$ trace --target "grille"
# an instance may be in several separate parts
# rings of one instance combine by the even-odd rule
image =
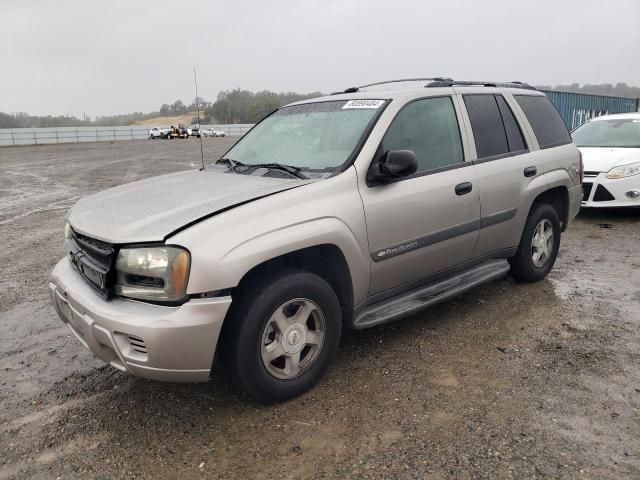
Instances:
[[[602,185],[598,185],[595,192],[593,201],[611,201],[615,200],[615,199],[611,193],[604,187]]]
[[[147,354],[147,349],[146,345],[143,340],[143,339],[140,338],[135,336],[129,335],[128,340],[133,350],[140,353],[145,354]]]
[[[599,174],[599,172],[593,171],[583,171],[584,177],[597,177]]]
[[[104,298],[110,297],[110,288],[113,282],[113,278],[115,254],[115,250],[112,245],[74,232],[73,237],[65,241],[65,245],[72,261],[77,270],[88,285]]]
[[[582,184],[583,192],[583,197],[582,201],[584,202],[588,201],[592,188],[593,184],[591,183],[584,183]]]

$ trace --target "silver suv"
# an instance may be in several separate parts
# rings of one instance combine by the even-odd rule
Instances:
[[[508,273],[526,283],[543,279],[554,265],[562,233],[579,209],[582,196],[582,159],[556,109],[543,94],[522,83],[461,82],[440,78],[375,84],[282,107],[260,122],[215,163],[200,170],[185,171],[127,184],[84,198],[70,210],[65,230],[67,255],[53,270],[50,286],[51,298],[59,315],[85,347],[116,368],[144,377],[169,381],[208,381],[216,352],[239,388],[259,401],[278,402],[303,393],[323,376],[335,355],[343,328],[362,329],[401,318]]]

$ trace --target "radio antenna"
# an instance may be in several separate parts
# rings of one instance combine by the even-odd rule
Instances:
[[[196,68],[194,67],[193,69],[196,98],[197,113],[198,123],[198,128],[200,144],[201,156],[201,169],[199,170],[204,170],[205,166],[204,161],[203,145],[202,138],[202,132],[201,132],[199,103],[198,88],[197,83]]]

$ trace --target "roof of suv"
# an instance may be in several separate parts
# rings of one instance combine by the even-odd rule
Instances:
[[[544,96],[545,94],[528,85],[517,82],[502,83],[490,82],[457,82],[449,79],[433,82],[434,79],[410,79],[406,80],[394,80],[386,82],[381,82],[360,87],[349,88],[344,91],[325,96],[307,99],[289,104],[294,105],[327,101],[335,101],[361,99],[386,99],[409,100],[416,98],[449,94],[453,92],[462,93],[487,93],[508,92],[514,94],[520,94]],[[415,85],[403,88],[397,85],[412,83]]]

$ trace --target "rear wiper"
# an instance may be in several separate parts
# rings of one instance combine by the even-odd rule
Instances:
[[[298,178],[303,179],[308,179],[308,177],[301,173],[299,167],[284,164],[276,163],[265,163],[261,164],[251,164],[246,166],[251,167],[272,169],[275,169],[284,171]]]

